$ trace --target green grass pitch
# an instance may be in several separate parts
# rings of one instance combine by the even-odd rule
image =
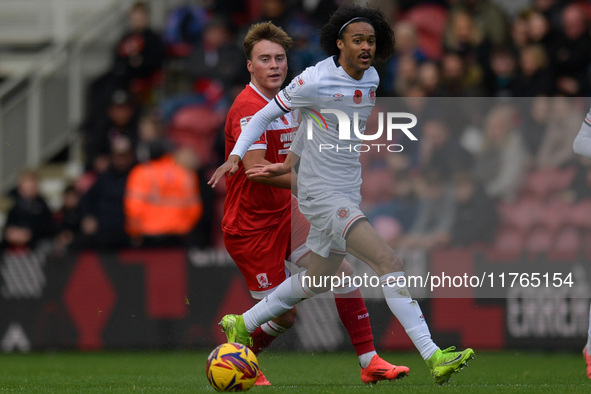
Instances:
[[[389,362],[404,364],[410,367],[410,376],[398,382],[381,382],[374,386],[366,386],[360,382],[357,360],[353,353],[295,353],[269,352],[260,356],[259,360],[263,370],[274,387],[254,387],[250,393],[390,393],[394,392],[417,393],[574,393],[591,392],[591,380],[586,379],[584,362],[582,354],[568,354],[508,352],[499,353],[477,352],[476,359],[470,361],[469,366],[453,377],[449,385],[441,387],[432,382],[425,364],[416,353],[380,353]],[[208,393],[215,393],[206,380],[204,370],[207,352],[124,352],[118,353],[106,352],[102,353],[63,353],[9,354],[0,355],[0,393]]]

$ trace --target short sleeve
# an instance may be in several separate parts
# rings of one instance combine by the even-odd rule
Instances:
[[[309,67],[296,77],[282,90],[276,95],[274,99],[281,109],[286,113],[295,109],[311,106],[315,105],[316,101],[318,84],[315,77],[316,73],[314,67]]]

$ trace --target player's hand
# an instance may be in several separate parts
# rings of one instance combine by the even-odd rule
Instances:
[[[249,177],[260,177],[269,178],[282,175],[290,171],[285,171],[283,163],[274,163],[266,165],[262,164],[256,164],[250,169],[245,173]]]
[[[218,168],[214,173],[208,183],[213,188],[215,188],[220,179],[228,172],[228,176],[232,176],[238,169],[238,163],[240,160],[239,156],[234,155],[230,155],[227,161]]]

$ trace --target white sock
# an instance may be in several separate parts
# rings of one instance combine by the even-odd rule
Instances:
[[[278,286],[272,293],[268,295],[249,310],[243,314],[244,323],[248,332],[252,333],[258,327],[278,316],[293,308],[293,306],[305,299],[311,298],[316,294],[309,289],[307,280],[303,280],[306,271],[304,271],[287,279]]]
[[[367,367],[371,361],[371,360],[375,354],[376,356],[377,352],[376,351],[373,351],[366,353],[359,356],[359,363],[362,369],[363,368],[367,368]]]
[[[591,307],[590,310],[590,321],[588,333],[588,339],[586,347],[587,351],[587,354],[591,354]]]
[[[276,323],[271,320],[261,325],[261,329],[266,333],[269,335],[276,337],[282,334],[287,331],[287,328],[283,327]]]
[[[429,358],[440,348],[432,341],[429,329],[417,301],[413,300],[409,295],[405,280],[396,281],[397,278],[404,278],[404,272],[401,271],[383,275],[380,280],[387,304],[392,312],[400,322],[425,361]]]

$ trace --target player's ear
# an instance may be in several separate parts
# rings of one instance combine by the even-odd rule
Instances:
[[[344,44],[343,40],[339,39],[337,39],[336,43],[339,50],[343,50],[345,45]]]
[[[253,73],[252,61],[251,60],[247,60],[247,68],[250,73]]]

